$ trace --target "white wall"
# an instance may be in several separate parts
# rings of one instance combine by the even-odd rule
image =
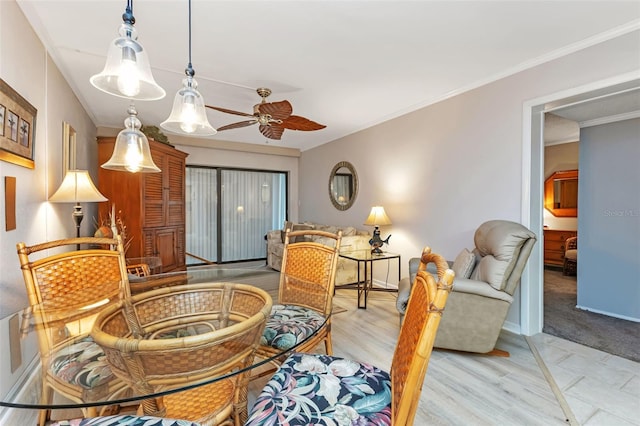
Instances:
[[[407,260],[418,255],[425,244],[451,260],[464,247],[473,248],[473,234],[478,225],[489,219],[504,219],[522,222],[523,190],[523,158],[528,158],[528,153],[523,153],[523,104],[530,100],[634,71],[638,73],[640,61],[640,35],[636,31],[503,79],[330,143],[302,153],[300,168],[300,219],[327,223],[359,225],[363,222],[371,206],[378,203],[384,206],[393,223],[383,234],[393,234],[387,250],[403,255],[403,276],[407,273]],[[333,165],[341,160],[353,162],[359,176],[360,190],[353,207],[343,213],[334,209],[327,195],[328,176]],[[520,298],[518,292],[508,317],[509,327],[518,331],[520,323]]]
[[[0,261],[0,318],[4,317],[27,304],[25,288],[16,252],[16,244],[23,241],[32,244],[54,239],[75,236],[75,225],[71,217],[73,204],[48,204],[47,199],[62,182],[62,122],[67,121],[77,130],[77,166],[91,170],[92,176],[96,178],[97,147],[95,143],[95,127],[33,31],[15,1],[0,1],[0,77],[37,109],[35,144],[35,169],[30,169],[0,160],[0,249],[2,254]],[[0,393],[4,394],[23,370],[37,349],[33,341],[21,340],[23,364],[13,375],[9,374],[10,368],[6,350],[0,351]],[[4,176],[16,177],[16,230],[6,231],[4,209]],[[83,234],[92,233],[93,226],[92,219],[98,210],[96,205],[84,204],[85,218],[82,225]],[[5,345],[9,343],[7,322],[0,321],[0,340]]]

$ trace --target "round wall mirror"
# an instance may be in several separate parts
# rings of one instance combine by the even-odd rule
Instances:
[[[343,161],[336,164],[332,170],[329,179],[329,194],[332,204],[339,210],[347,210],[353,205],[358,191],[358,178],[354,167],[350,162]]]

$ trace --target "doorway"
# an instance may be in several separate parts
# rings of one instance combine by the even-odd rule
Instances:
[[[572,112],[590,120],[602,119],[606,113],[612,115],[624,114],[624,111],[615,111],[616,107],[629,107],[615,102],[616,97],[640,88],[640,81],[636,73],[629,73],[612,78],[529,101],[523,105],[523,200],[522,213],[523,223],[539,236],[543,236],[543,222],[544,140],[544,129],[545,113],[564,110],[566,114]],[[529,266],[523,275],[521,290],[521,332],[525,335],[533,335],[541,332],[543,325],[543,283],[544,277],[543,262],[543,244],[538,244],[534,248],[529,261]],[[607,106],[602,110],[602,105]]]

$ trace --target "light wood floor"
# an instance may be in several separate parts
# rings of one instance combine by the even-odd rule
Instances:
[[[640,364],[549,335],[541,334],[528,338],[503,331],[497,347],[511,352],[510,358],[492,357],[435,350],[430,361],[415,422],[415,426],[430,425],[583,425],[640,426]],[[398,332],[398,316],[395,306],[395,293],[371,293],[367,310],[356,309],[355,291],[338,290],[334,304],[347,309],[333,317],[333,343],[335,355],[366,361],[385,369],[389,368]],[[254,380],[250,388],[249,402],[250,406],[268,377]],[[35,423],[36,412],[32,410],[18,410],[23,418],[16,426]],[[535,353],[539,354],[542,364],[537,363]],[[554,394],[554,387],[558,388],[558,395]]]
[[[435,350],[430,361],[415,422],[415,426],[428,425],[606,425],[619,426],[640,424],[640,367],[637,363],[545,334],[527,338],[504,331],[497,346],[510,352],[510,358],[492,357]],[[349,309],[333,317],[333,339],[334,355],[364,360],[385,369],[389,368],[398,332],[398,316],[395,306],[395,294],[371,292],[367,310],[356,309],[355,291],[338,290],[334,303]],[[250,392],[250,403],[267,379],[253,383]],[[542,359],[542,367],[538,364],[529,343]],[[558,397],[553,392],[554,382],[558,389]],[[545,377],[545,368],[549,373],[549,378]]]

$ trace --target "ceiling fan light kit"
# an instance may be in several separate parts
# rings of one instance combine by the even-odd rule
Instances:
[[[153,161],[150,150],[148,139],[141,130],[141,123],[137,116],[137,112],[133,103],[128,109],[129,116],[124,121],[125,127],[117,136],[113,153],[110,159],[100,167],[110,170],[147,173],[160,172],[160,170]]]
[[[191,56],[191,0],[188,1],[188,13],[189,25],[188,25],[189,37],[188,43],[189,49],[189,60],[188,65],[185,71],[187,78],[183,80],[183,87],[177,92],[169,118],[159,125],[163,128],[170,132],[192,136],[210,136],[217,133],[216,129],[211,126],[207,119],[205,106],[203,98],[197,89],[197,83],[194,78],[195,72],[192,65]]]
[[[132,0],[128,0],[125,11],[122,16],[123,22],[119,29],[119,36],[110,45],[105,66],[102,72],[91,77],[90,81],[93,86],[102,91],[115,96],[138,100],[157,100],[162,98],[167,94],[154,80],[148,58],[145,50],[137,40],[137,31],[134,27],[135,19],[132,12],[133,8]]]

